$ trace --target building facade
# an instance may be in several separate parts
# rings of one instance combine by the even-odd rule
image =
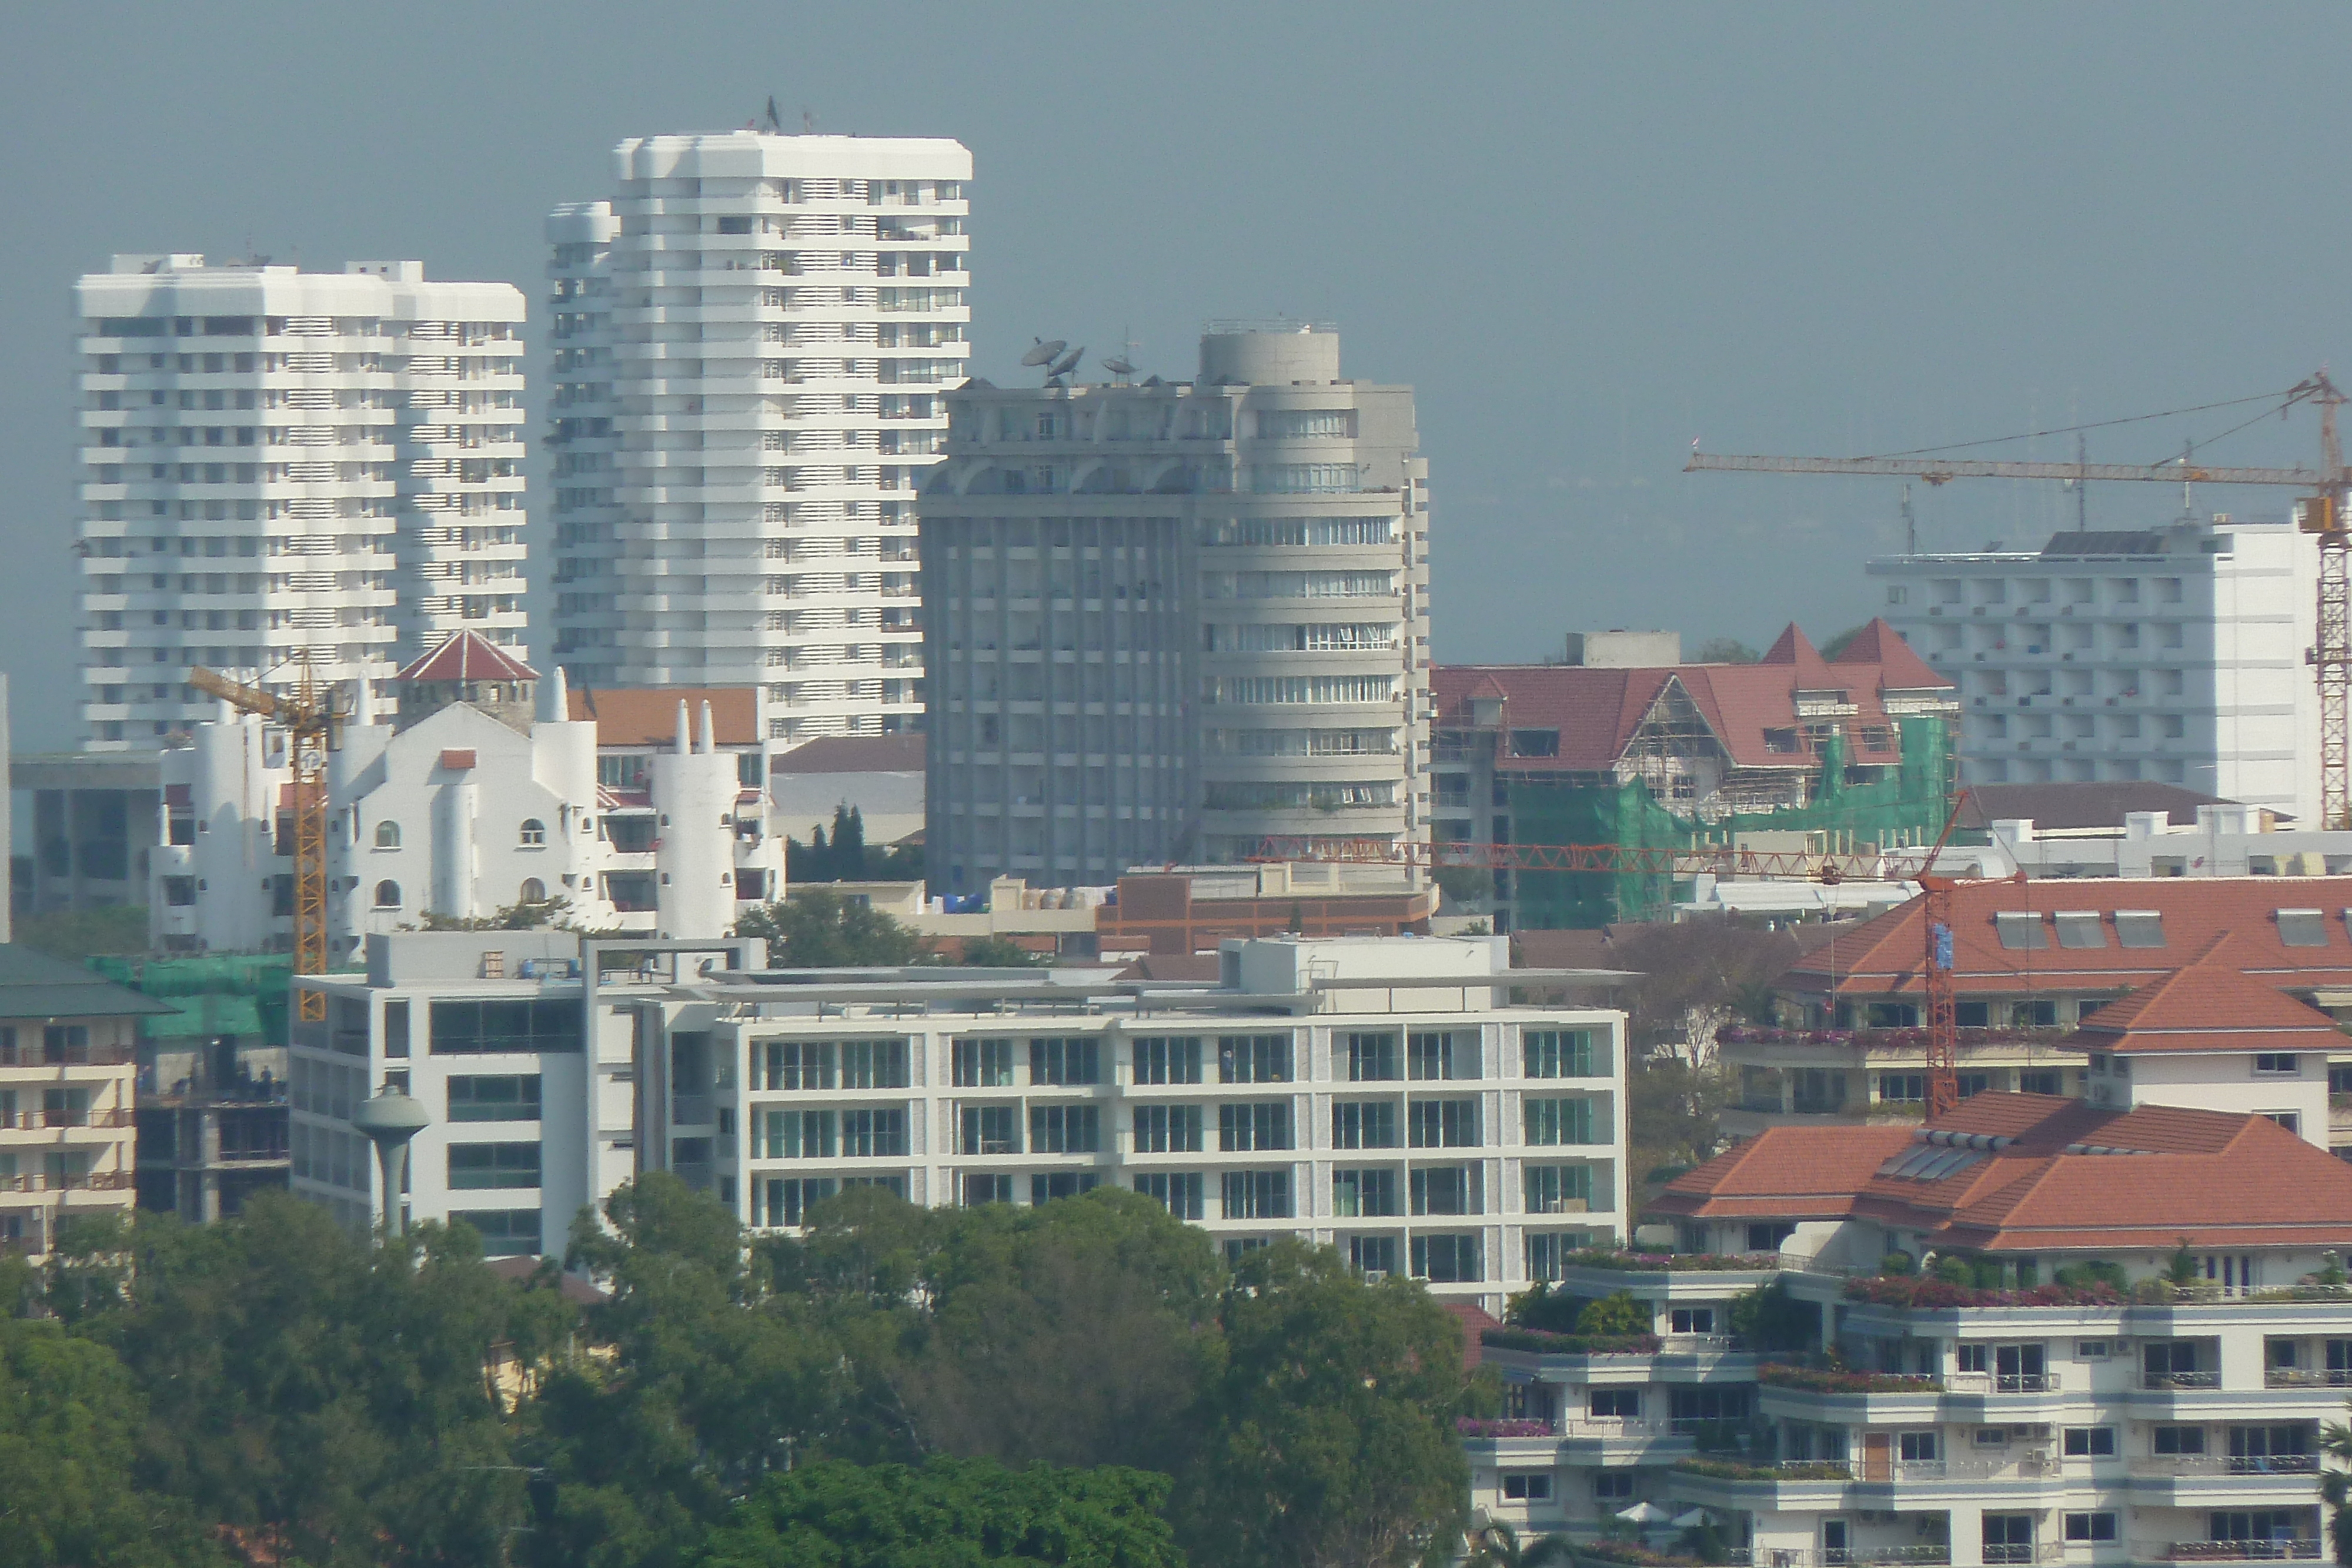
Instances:
[[[2102,1110],[2082,1103],[1995,1093],[1932,1128],[1776,1129],[1673,1182],[1656,1208],[1674,1220],[1674,1252],[1580,1259],[1556,1286],[1571,1301],[1626,1293],[1654,1332],[1599,1339],[1502,1330],[1485,1334],[1484,1360],[1504,1381],[1515,1419],[1482,1424],[1470,1439],[1475,1504],[1525,1529],[1641,1534],[1658,1552],[1794,1568],[1913,1564],[2146,1563],[2317,1559],[2326,1552],[2317,1482],[2322,1427],[2340,1417],[2352,1301],[2339,1261],[2352,1233],[2352,1172],[2261,1118],[2191,1110]]]
[[[1429,692],[1428,482],[1409,388],[1342,380],[1337,334],[1327,329],[1213,328],[1202,340],[1197,381],[1008,390],[974,382],[951,395],[948,464],[929,478],[921,504],[926,664],[931,672],[926,845],[935,891],[971,893],[1007,874],[1041,885],[1104,884],[1136,864],[1246,860],[1266,840],[1410,841],[1426,839]]]
[[[51,1249],[59,1220],[78,1213],[129,1210],[135,1200],[134,1094],[139,1019],[172,1009],[84,969],[25,947],[0,944],[0,1248],[38,1256]]]
[[[94,749],[148,745],[211,716],[212,703],[184,685],[190,666],[205,664],[277,689],[290,688],[304,659],[320,680],[384,686],[400,663],[459,626],[524,653],[523,296],[509,284],[425,281],[420,262],[353,262],[340,275],[265,264],[208,264],[202,255],[124,256],[80,281],[84,741]]]
[[[397,714],[354,716],[329,759],[327,874],[331,955],[356,958],[370,936],[417,926],[430,916],[480,920],[509,906],[562,901],[560,918],[593,929],[696,938],[719,936],[749,907],[783,894],[783,841],[766,831],[762,742],[722,750],[710,694],[662,693],[667,743],[647,751],[648,693],[596,693],[616,729],[610,755],[599,746],[604,724],[565,691],[560,671],[542,694],[534,670],[468,633],[458,633],[399,672]],[[151,928],[159,951],[283,951],[291,939],[291,786],[283,735],[255,716],[233,715],[194,727],[188,745],[163,753],[166,843],[152,853]],[[728,693],[740,734],[757,693]]]
[[[945,441],[944,392],[965,378],[971,153],[952,141],[740,132],[634,138],[615,148],[615,194],[550,214],[557,661],[583,685],[766,685],[778,740],[921,728],[923,667],[916,603],[914,492]]]
[[[546,1217],[549,1246],[575,1209],[641,1168],[674,1170],[761,1229],[799,1227],[810,1205],[855,1184],[880,1185],[918,1204],[1041,1203],[1108,1183],[1150,1194],[1211,1231],[1232,1255],[1287,1234],[1339,1247],[1361,1270],[1413,1273],[1445,1296],[1494,1305],[1578,1249],[1622,1235],[1626,1188],[1622,1013],[1497,1005],[1498,993],[1553,972],[1511,970],[1496,939],[1272,939],[1226,943],[1220,984],[1164,987],[1083,969],[753,972],[739,944],[698,946],[658,975],[635,967],[642,946],[530,934],[397,934],[371,943],[369,976],[298,977],[331,998],[330,1024],[295,1027],[295,1188],[366,1218],[372,1179],[349,1108],[394,1073],[434,1111],[410,1190],[416,1216],[445,1218],[463,1206],[455,1175],[486,1161],[504,1190]],[[501,1151],[448,1157],[478,1137]],[[439,1160],[454,1177],[446,1188],[426,1185]],[[491,1133],[459,1125],[490,1118],[513,1124]]]
[[[2317,544],[2287,524],[2253,524],[2221,515],[2144,531],[2055,534],[2042,549],[1879,558],[1866,570],[1885,587],[1884,614],[1919,654],[1958,685],[1964,705],[1962,758],[1971,783],[2153,779],[2293,816],[2299,824],[2319,828],[2317,691],[2305,657],[2315,640]]]

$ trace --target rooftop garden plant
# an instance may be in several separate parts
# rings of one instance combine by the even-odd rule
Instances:
[[[1851,1370],[1843,1368],[1799,1365],[1788,1363],[1767,1363],[1758,1369],[1759,1384],[1822,1394],[1908,1394],[1942,1392],[1942,1380],[1932,1375]]]
[[[1663,1349],[1663,1341],[1654,1333],[1593,1335],[1505,1327],[1481,1331],[1481,1343],[1494,1349],[1518,1350],[1549,1354],[1596,1355],[1656,1354]]]

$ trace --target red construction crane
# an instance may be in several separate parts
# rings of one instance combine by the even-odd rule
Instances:
[[[2336,410],[2347,401],[2324,370],[2281,394],[2281,410],[2308,402],[2320,410],[2320,468],[2224,467],[2196,465],[2187,457],[2158,465],[1962,460],[1932,456],[1850,458],[1719,455],[1692,452],[1685,470],[1902,476],[1939,486],[1957,478],[1976,477],[2285,486],[2310,492],[2294,511],[2299,528],[2318,538],[2319,557],[2315,645],[2306,654],[2315,672],[2320,700],[2322,826],[2331,829],[2352,828],[2352,570],[2347,570],[2347,491],[2352,487],[2336,432]]]

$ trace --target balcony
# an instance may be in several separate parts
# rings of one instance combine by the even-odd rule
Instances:
[[[2142,1375],[2141,1387],[2152,1391],[2217,1389],[2220,1385],[2220,1375],[2217,1370],[2147,1372]]]
[[[2166,1542],[2135,1542],[2132,1557],[2140,1561],[2197,1563],[2293,1560],[2316,1560],[2320,1555],[2320,1542],[2315,1538],[2277,1541],[2187,1541]],[[1987,1563],[1992,1561],[1988,1551]]]
[[[0,1113],[0,1130],[68,1129],[102,1129],[129,1127],[134,1124],[131,1112],[121,1109],[50,1108]]]
[[[2305,1369],[2302,1368],[2272,1367],[2265,1370],[2265,1386],[2275,1388],[2352,1387],[2352,1368]]]
[[[2316,1474],[2320,1467],[2317,1454],[2282,1454],[2278,1455],[2165,1455],[2135,1457],[2129,1463],[2129,1473],[2136,1478],[2190,1478],[2231,1476],[2307,1476]]]
[[[0,1195],[42,1193],[66,1191],[110,1191],[130,1189],[134,1184],[132,1172],[108,1172],[25,1174],[0,1177]]]
[[[129,1063],[134,1060],[133,1047],[107,1045],[50,1046],[44,1043],[32,1043],[0,1049],[0,1068],[32,1068],[70,1066],[110,1066]]]
[[[2056,1373],[2024,1374],[1961,1372],[1947,1375],[1944,1380],[1948,1392],[1974,1396],[2053,1393],[2059,1391],[2062,1382]]]

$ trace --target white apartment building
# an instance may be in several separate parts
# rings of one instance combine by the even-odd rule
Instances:
[[[2315,639],[2316,543],[2287,524],[2258,524],[2218,516],[2143,531],[2055,534],[2042,549],[1876,558],[1866,570],[1885,585],[1884,615],[1937,672],[1957,682],[1962,696],[1961,743],[1965,779],[1981,783],[2131,779],[2170,782],[2320,826],[2317,695],[2305,656]]]
[[[459,626],[524,653],[523,295],[506,283],[426,282],[418,261],[352,262],[339,275],[180,255],[114,256],[110,270],[80,279],[83,740],[92,749],[148,746],[211,715],[213,703],[184,685],[189,667],[205,664],[278,690],[291,687],[304,659],[321,681],[372,684],[382,698],[398,664]]]
[[[1675,1238],[1672,1255],[1588,1255],[1562,1272],[1554,1288],[1575,1301],[1628,1293],[1650,1317],[1653,1334],[1604,1339],[1489,1329],[1484,1362],[1505,1380],[1510,1417],[1471,1433],[1474,1500],[1493,1519],[1589,1536],[1630,1521],[1662,1552],[1689,1551],[1685,1529],[1705,1524],[1735,1563],[1801,1568],[1895,1564],[2147,1563],[2315,1559],[2326,1552],[2316,1481],[2321,1426],[2339,1419],[2352,1373],[2352,1291],[2337,1281],[2352,1228],[2352,1170],[2262,1117],[2171,1108],[2120,1111],[2031,1095],[1990,1094],[1930,1128],[1771,1129],[1675,1181],[1658,1206]],[[1962,1281],[1883,1272],[1882,1258],[1898,1254],[1924,1269],[1948,1259]],[[1738,1303],[1766,1285],[1779,1300],[1773,1319],[1735,1319]]]
[[[971,153],[953,141],[742,132],[632,138],[614,149],[615,195],[557,208],[546,222],[551,247],[557,602],[555,656],[579,685],[766,685],[776,739],[919,730],[923,706],[912,497],[923,470],[938,461],[947,428],[941,393],[965,379]]]
[[[1338,334],[1293,323],[1280,328],[1214,323],[1202,340],[1197,381],[1003,389],[975,382],[950,396],[950,462],[929,480],[921,501],[924,615],[929,688],[927,862],[935,892],[974,893],[1002,875],[1061,887],[1109,883],[1134,864],[1246,860],[1266,838],[1416,841],[1427,839],[1430,696],[1427,461],[1421,456],[1411,388],[1342,380]]]
[[[677,944],[640,970],[644,944],[473,933],[372,938],[369,976],[297,977],[333,998],[330,1025],[298,1026],[294,1056],[295,1187],[363,1218],[372,1188],[364,1150],[346,1125],[352,1103],[395,1072],[433,1111],[409,1196],[418,1218],[445,1218],[470,1202],[430,1184],[435,1168],[509,1170],[510,1206],[534,1205],[559,1238],[572,1210],[641,1168],[675,1170],[761,1229],[798,1227],[809,1205],[856,1184],[881,1185],[919,1204],[1041,1203],[1110,1183],[1150,1194],[1214,1234],[1232,1256],[1285,1234],[1337,1246],[1362,1270],[1414,1273],[1444,1296],[1494,1305],[1578,1249],[1621,1237],[1626,1197],[1622,1013],[1506,1005],[1506,990],[1570,972],[1510,970],[1499,939],[1375,938],[1228,941],[1217,984],[1159,985],[1075,970],[756,971],[740,946]],[[477,1134],[489,1092],[533,1113]],[[491,1154],[446,1152],[478,1139],[499,1147]],[[484,1091],[483,1074],[531,1082]],[[498,1052],[478,1038],[503,1019]]]
[[[418,926],[428,915],[474,920],[517,904],[566,900],[562,918],[589,929],[682,939],[718,937],[748,908],[783,895],[784,844],[766,829],[761,748],[720,749],[711,696],[756,709],[756,693],[601,693],[623,743],[606,754],[601,720],[579,714],[559,672],[542,693],[534,670],[469,632],[459,632],[398,673],[398,714],[362,710],[343,730],[328,768],[328,917],[331,957],[358,957],[369,936]],[[292,936],[291,783],[283,734],[257,716],[231,712],[189,729],[188,744],[162,752],[163,841],[151,855],[150,928],[158,951],[285,951]],[[640,748],[647,697],[668,697],[668,744],[646,756]]]
[[[51,1249],[59,1221],[78,1214],[128,1211],[135,1201],[134,1086],[139,1024],[142,1016],[175,1011],[172,1006],[105,980],[89,969],[19,946],[0,944],[0,1250],[39,1256]]]

